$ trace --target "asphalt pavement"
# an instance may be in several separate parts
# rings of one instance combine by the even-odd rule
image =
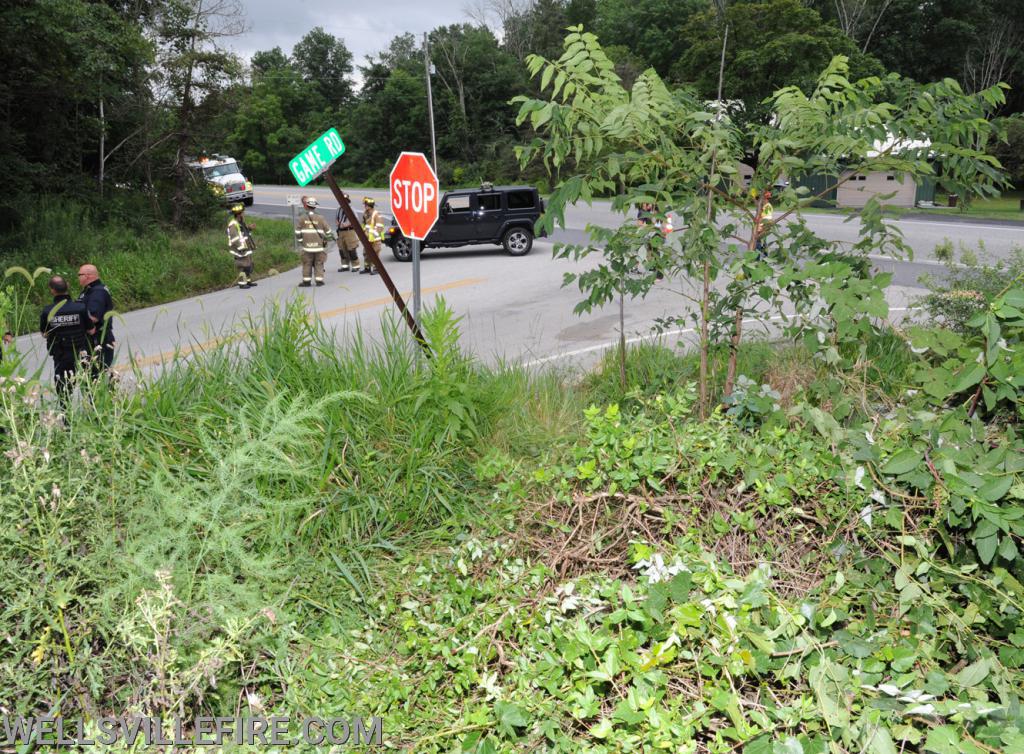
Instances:
[[[547,239],[537,239],[530,255],[512,258],[493,245],[424,252],[421,266],[423,302],[428,307],[441,295],[461,318],[462,346],[487,362],[588,366],[618,339],[619,315],[617,303],[585,315],[575,315],[572,308],[583,297],[574,286],[562,287],[563,274],[582,271],[596,264],[593,259],[576,262],[552,259],[553,243],[585,240],[586,224],[615,225],[622,221],[605,202],[567,208],[566,226]],[[114,323],[119,342],[116,364],[123,371],[133,362],[149,375],[158,370],[162,363],[210,349],[249,325],[268,304],[300,299],[342,340],[359,329],[371,341],[379,335],[381,315],[395,308],[379,276],[335,272],[339,257],[332,243],[324,288],[297,288],[300,272],[294,269],[259,281],[259,287],[243,291],[233,288],[122,315]],[[947,239],[975,248],[980,239],[992,256],[1006,256],[1014,244],[1024,244],[1024,228],[984,223],[947,222],[913,218],[896,221],[915,253],[914,263],[875,257],[877,268],[894,271],[894,282],[888,293],[894,319],[904,316],[922,292],[918,279],[924,272],[941,272],[942,266],[934,260],[934,246]],[[692,282],[676,280],[659,282],[645,299],[625,302],[625,331],[631,341],[652,338],[652,325],[692,308],[687,299],[695,293]],[[308,193],[317,196],[324,218],[332,223],[336,204],[328,189],[256,186],[252,215],[284,218],[292,216],[286,199]],[[856,239],[857,226],[836,215],[809,215],[808,224],[825,238],[848,242]],[[396,262],[385,247],[383,261],[405,298],[411,299],[411,264]],[[18,349],[29,354],[29,365],[47,362],[39,335],[19,339]],[[352,189],[347,191],[358,209],[362,196],[373,196],[382,214],[389,215],[387,191]],[[692,329],[685,326],[660,337],[668,344],[693,340]]]

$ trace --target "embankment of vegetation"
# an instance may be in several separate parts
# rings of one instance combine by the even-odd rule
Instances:
[[[808,358],[799,346],[752,345],[741,354],[745,375],[728,406],[701,420],[695,413],[694,360],[646,346],[631,352],[625,392],[614,360],[579,385],[511,368],[488,370],[459,352],[457,321],[443,305],[426,318],[435,359],[419,361],[399,328],[389,329],[382,345],[357,342],[339,349],[320,321],[297,308],[269,312],[247,337],[168,370],[152,383],[83,401],[64,426],[38,385],[4,375],[0,390],[0,564],[0,685],[4,712],[94,720],[100,715],[380,715],[388,745],[423,752],[567,751],[802,752],[982,752],[1022,750],[1021,689],[1024,685],[1024,596],[1020,550],[1024,514],[1019,414],[999,395],[968,416],[970,394],[926,409],[908,386],[937,380],[927,356],[910,351],[907,332],[873,337],[850,375]],[[1021,327],[1002,319],[1004,342],[1015,349]]]

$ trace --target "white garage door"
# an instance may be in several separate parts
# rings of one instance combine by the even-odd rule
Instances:
[[[876,172],[863,175],[858,175],[842,184],[837,191],[837,204],[841,207],[863,207],[871,196],[878,194],[896,194],[883,202],[888,205],[906,207],[913,207],[916,194],[916,183],[904,174],[897,174]]]

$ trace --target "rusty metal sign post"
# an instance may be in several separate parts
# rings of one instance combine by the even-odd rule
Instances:
[[[376,267],[381,278],[403,316],[414,337],[429,358],[433,355],[431,350],[417,322],[372,246],[361,223],[336,181],[328,169],[323,174],[342,210],[352,225],[364,249],[364,253]]]
[[[414,337],[429,358],[433,355],[416,319],[410,311],[380,259],[372,247],[360,221],[330,172],[330,166],[345,152],[345,146],[338,132],[332,128],[309,145],[289,162],[289,167],[299,186],[305,186],[320,175],[324,176],[341,209],[352,225],[363,247],[366,258],[371,259],[384,283],[402,314]]]

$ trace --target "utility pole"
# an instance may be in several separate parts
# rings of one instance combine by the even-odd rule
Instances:
[[[432,160],[435,175],[437,175],[437,161],[436,142],[432,99],[431,76],[431,66],[429,52],[429,43],[427,31],[423,33],[424,44],[424,56],[429,118],[431,140]]]

